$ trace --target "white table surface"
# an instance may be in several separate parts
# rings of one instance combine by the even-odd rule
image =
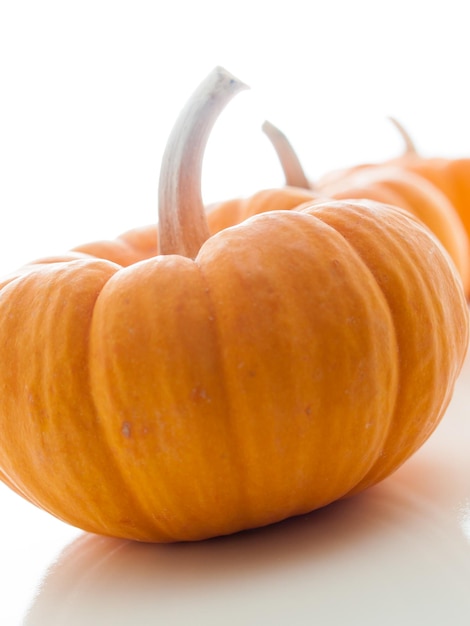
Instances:
[[[470,622],[470,361],[468,357],[446,416],[434,435],[406,465],[383,483],[358,496],[302,517],[256,531],[199,543],[172,545],[147,545],[87,535],[60,522],[24,501],[0,485],[0,625],[5,626],[119,626],[176,625],[299,626],[303,624],[381,626],[468,626]]]

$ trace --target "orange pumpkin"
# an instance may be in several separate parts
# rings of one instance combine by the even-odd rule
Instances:
[[[263,129],[275,148],[284,171],[287,184],[313,189],[322,196],[338,199],[367,198],[398,206],[413,213],[437,236],[450,255],[462,279],[466,295],[470,298],[470,240],[450,193],[445,193],[444,185],[437,186],[431,176],[419,176],[415,160],[403,159],[403,163],[394,162],[372,166],[363,164],[344,170],[331,172],[315,183],[309,182],[297,156],[286,136],[271,123],[265,122]],[[468,183],[469,195],[470,199],[470,183]]]
[[[400,122],[393,118],[389,118],[401,135],[405,144],[405,149],[402,155],[388,160],[385,164],[401,167],[405,170],[421,176],[434,185],[448,198],[455,208],[465,228],[467,234],[470,238],[470,158],[464,158],[452,159],[436,157],[424,157],[420,155],[410,135]],[[353,172],[382,166],[384,163],[363,163],[350,168],[329,173],[321,182],[329,184],[340,179]],[[294,159],[290,167],[294,167]]]
[[[468,311],[457,273],[438,243],[421,224],[405,211],[375,202],[335,201],[302,204],[302,209],[265,211],[211,236],[200,194],[200,175],[203,147],[216,116],[242,84],[219,68],[206,79],[180,115],[164,156],[159,191],[159,255],[155,256],[149,228],[128,233],[113,244],[101,242],[58,258],[31,264],[3,281],[0,291],[0,390],[0,473],[3,480],[25,498],[71,524],[96,533],[147,541],[195,540],[259,526],[307,512],[368,487],[392,473],[429,437],[445,412],[466,351],[468,336]],[[120,253],[123,264],[96,256],[115,256]]]
[[[435,157],[429,158],[422,157],[418,152],[410,136],[401,124],[391,117],[393,122],[400,132],[405,142],[405,151],[403,155],[391,160],[391,162],[405,169],[421,176],[432,183],[446,195],[455,207],[459,215],[469,237],[470,237],[470,158],[464,158],[452,159]]]

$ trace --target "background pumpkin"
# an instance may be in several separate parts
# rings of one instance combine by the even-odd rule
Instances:
[[[274,210],[291,210],[307,202],[312,202],[322,200],[323,196],[310,190],[287,186],[282,188],[262,190],[246,198],[236,198],[213,204],[206,208],[206,218],[210,234],[214,234],[224,229],[237,224],[257,214]],[[159,255],[158,234],[157,224],[150,224],[145,226],[133,229],[122,234],[114,240],[107,240],[85,243],[74,248],[72,253],[84,254],[110,260],[123,266],[127,266],[142,260]],[[41,263],[48,260],[42,258]]]
[[[297,185],[314,190],[320,196],[338,199],[366,198],[395,205],[411,212],[423,222],[439,239],[450,255],[461,277],[466,295],[470,298],[470,228],[463,221],[462,209],[458,211],[458,207],[455,202],[463,204],[457,190],[464,186],[458,187],[454,178],[455,188],[450,189],[446,187],[443,181],[438,181],[440,167],[436,164],[427,166],[435,171],[434,176],[425,174],[426,167],[421,159],[406,155],[401,159],[381,165],[373,165],[363,164],[346,169],[328,173],[315,183],[309,181],[292,146],[285,135],[271,123],[265,122],[263,129],[275,148],[282,166],[288,185]],[[466,182],[470,196],[470,184],[467,177]],[[470,211],[466,219],[470,220]]]
[[[420,155],[411,136],[401,123],[391,116],[390,120],[398,130],[404,141],[405,149],[402,155],[388,160],[384,163],[363,163],[346,169],[329,172],[321,179],[319,187],[332,184],[339,181],[353,173],[387,165],[392,165],[421,176],[439,189],[451,202],[458,214],[465,228],[467,234],[470,238],[470,158],[453,159],[437,157],[424,157]],[[288,157],[288,143],[285,137],[286,146],[283,148],[286,152],[284,160],[289,160],[289,167],[292,171],[291,177],[303,175],[296,172],[300,164],[296,155]],[[277,128],[267,126],[266,131],[274,136]]]
[[[198,186],[199,161],[181,159],[197,134],[199,159],[209,130],[220,109],[242,85],[221,69],[210,75],[183,112],[170,141],[160,183],[160,255],[125,266],[79,252],[31,265],[5,280],[0,291],[0,340],[3,350],[0,365],[0,467],[4,481],[28,499],[66,521],[90,531],[146,541],[194,540],[258,526],[311,510],[368,487],[393,472],[428,438],[445,412],[468,342],[468,311],[455,270],[428,230],[403,210],[373,202],[332,202],[304,205],[300,209],[264,212],[210,237]],[[138,230],[118,241],[117,248],[149,250],[146,228],[141,242]],[[189,182],[192,193],[181,197],[183,179]]]
[[[411,137],[402,125],[393,118],[391,120],[399,130],[405,142],[405,151],[403,155],[391,160],[391,162],[405,169],[421,176],[432,183],[446,195],[456,209],[470,238],[470,158],[460,158],[454,159],[434,157],[423,157],[418,152]]]

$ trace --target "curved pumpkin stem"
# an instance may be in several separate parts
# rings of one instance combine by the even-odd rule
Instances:
[[[221,67],[216,67],[198,87],[181,112],[170,135],[163,157],[159,182],[159,254],[178,254],[191,258],[195,258],[202,245],[210,237],[201,191],[201,178],[203,155],[212,127],[225,106],[235,94],[246,87],[244,84]]]
[[[272,144],[278,156],[286,181],[286,185],[306,189],[310,189],[311,185],[307,178],[297,155],[285,134],[278,128],[268,121],[263,122],[262,129]]]
[[[395,117],[389,116],[388,119],[395,127],[397,129],[403,140],[405,145],[404,155],[417,155],[418,152],[414,143],[409,133],[404,127]]]

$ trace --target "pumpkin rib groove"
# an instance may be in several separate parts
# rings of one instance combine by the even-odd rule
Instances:
[[[98,313],[94,318],[95,354],[110,353],[100,365],[101,377],[92,383],[105,394],[97,400],[101,405],[104,395],[109,397],[100,408],[109,417],[106,425],[108,444],[116,446],[116,417],[109,418],[115,407],[123,406],[126,416],[131,408],[125,397],[149,389],[155,409],[161,412],[162,436],[171,435],[166,443],[162,443],[162,463],[152,458],[152,449],[145,444],[145,433],[136,434],[143,446],[140,455],[149,459],[149,471],[154,473],[153,480],[138,478],[139,468],[129,468],[134,491],[138,491],[140,524],[149,540],[172,541],[190,537],[198,540],[197,531],[186,527],[193,518],[195,529],[209,523],[207,510],[211,502],[221,498],[221,511],[215,517],[225,517],[228,532],[241,529],[241,522],[237,522],[237,528],[229,527],[229,505],[234,510],[233,515],[240,517],[240,510],[224,497],[222,481],[225,476],[233,494],[238,488],[235,473],[226,470],[232,443],[229,436],[223,434],[224,405],[219,388],[220,375],[217,364],[221,360],[214,348],[214,332],[211,311],[207,309],[207,296],[199,270],[193,260],[178,256],[163,256],[123,270],[103,291],[97,304]],[[194,473],[200,477],[198,483],[189,483],[179,467],[180,447],[190,446]],[[163,409],[156,390],[152,392],[152,375],[139,370],[145,363],[158,371],[166,390]],[[206,353],[197,332],[188,333],[181,324],[182,317],[193,321],[187,326],[192,329],[196,322],[211,346],[210,353]],[[123,334],[129,325],[138,333],[136,339],[143,349],[136,352]],[[121,467],[137,456],[123,445],[120,456]],[[188,345],[188,351],[172,353],[172,340],[176,337]],[[191,424],[194,419],[209,429],[209,440]],[[177,378],[175,368],[185,372],[183,385],[169,383]],[[172,278],[166,277],[172,267],[189,270],[191,275],[172,273]],[[207,396],[204,389],[198,389],[197,382],[205,381],[213,388]],[[122,358],[126,360],[127,375],[136,385],[123,379]],[[208,464],[213,454],[220,467],[215,473]],[[152,351],[150,360],[144,355],[140,365],[134,362],[148,349]],[[131,446],[140,445],[132,436],[124,443]],[[113,340],[107,349],[103,340],[107,333]],[[159,328],[167,328],[168,341],[164,339]],[[161,288],[166,302],[157,303]],[[153,482],[155,495],[145,491]],[[164,323],[166,316],[173,318],[171,326]],[[152,271],[161,265],[160,278]],[[121,353],[116,362],[110,351]],[[146,411],[143,404],[135,407],[135,411]],[[114,340],[120,337],[125,341],[121,346]],[[202,312],[193,317],[193,307]],[[132,415],[127,428],[133,429]],[[165,517],[164,510],[169,510],[169,519]],[[175,318],[173,307],[180,311]],[[124,438],[118,435],[119,447]],[[168,364],[158,365],[163,358]],[[214,418],[218,407],[220,417]],[[212,392],[218,396],[211,401]],[[160,427],[156,422],[150,429]],[[158,278],[160,287],[154,287]],[[188,394],[187,384],[192,381]],[[173,434],[174,424],[179,424]],[[185,492],[192,490],[191,497]]]
[[[378,287],[381,291],[390,310],[392,323],[396,340],[396,359],[398,363],[402,363],[402,353],[399,340],[399,335],[397,321],[395,317],[392,313],[391,305],[393,305],[393,301],[377,279],[376,275],[369,264],[365,260],[356,246],[349,241],[345,234],[338,231],[355,251],[364,262],[366,266],[374,278]],[[398,366],[398,379],[395,397],[395,404],[393,419],[390,421],[387,435],[383,443],[382,449],[379,453],[378,458],[382,456],[383,452],[387,445],[387,441],[390,439],[396,419],[396,414],[398,406],[398,401],[403,384],[403,375],[402,368]],[[368,475],[372,472],[376,466],[373,466],[358,484],[359,485],[366,480]],[[347,497],[356,491],[358,488],[357,485],[354,489],[347,493],[345,497]],[[348,201],[344,201],[345,205]]]
[[[390,322],[394,338],[395,355],[394,360],[399,364],[401,360],[401,352],[399,340],[399,335],[397,327],[397,321],[392,313],[390,305],[390,298],[377,279],[377,277],[370,265],[357,248],[345,235],[342,231],[331,225],[328,221],[324,221],[320,215],[322,210],[321,205],[317,205],[309,206],[306,204],[299,207],[298,212],[304,212],[318,219],[331,228],[342,237],[344,244],[348,246],[353,254],[358,258],[380,292],[387,305],[390,315]],[[342,498],[347,498],[357,489],[357,485],[361,484],[373,470],[379,461],[394,426],[398,401],[401,385],[403,384],[401,368],[397,367],[398,378],[396,384],[395,393],[393,401],[392,417],[388,422],[388,428],[383,440],[381,449],[377,450],[376,458],[372,466],[366,471],[361,479],[354,488],[343,495]],[[347,207],[347,201],[343,201],[343,206]],[[331,206],[331,201],[328,206]]]
[[[112,447],[108,446],[107,451],[107,475],[112,476],[112,480],[107,482],[116,488],[116,483],[122,485],[115,490],[117,491],[119,500],[126,498],[128,502],[125,508],[135,516],[137,511],[142,510],[131,481],[126,477],[125,470],[117,461]],[[102,439],[106,441],[106,432],[103,426],[109,417],[101,409],[100,403],[97,396],[98,392],[93,381],[93,364],[94,357],[93,352],[94,346],[93,335],[93,331],[95,324],[95,314],[98,304],[106,287],[106,283],[95,301],[91,315],[91,319],[89,329],[88,354],[88,383],[90,391],[90,396],[96,416],[96,423],[99,428]],[[126,523],[127,515],[124,519],[118,520],[109,520],[109,515],[105,515],[105,522],[104,527],[109,526],[110,523],[119,527]],[[109,532],[109,536],[116,536],[115,530]],[[122,538],[127,538],[124,534]]]
[[[122,508],[128,512],[122,519],[114,519],[110,520],[108,515],[107,525],[111,525],[110,536],[119,536],[123,538],[133,537],[138,540],[146,541],[149,533],[155,526],[155,521],[148,513],[148,509],[139,494],[133,479],[124,463],[111,453],[114,448],[118,456],[123,454],[122,446],[108,446],[108,459],[112,459],[113,466],[112,471],[113,479],[110,483],[114,485],[114,477],[118,477],[123,487],[118,490],[120,500],[127,497],[129,504]],[[99,396],[103,393],[102,384],[96,383],[94,372],[96,368],[95,362],[102,350],[96,348],[96,336],[100,336],[101,342],[105,333],[100,325],[96,331],[97,323],[97,313],[102,305],[102,301],[108,297],[108,290],[113,288],[114,280],[122,280],[127,273],[134,273],[137,263],[131,266],[123,268],[115,278],[111,277],[100,293],[95,303],[90,328],[89,359],[90,365],[89,370],[91,395],[104,441],[109,439],[109,427],[105,427],[110,420],[110,413],[103,406]],[[161,542],[170,542],[176,539],[161,515],[158,521],[158,532]],[[132,519],[139,519],[139,529],[131,530],[125,528],[129,525],[134,526]],[[143,265],[147,260],[143,259],[138,265]],[[109,317],[104,313],[98,313],[103,317]]]
[[[343,286],[347,288],[348,302],[362,302],[356,297],[365,298],[360,305],[361,311],[366,309],[365,300],[369,302],[375,313],[368,312],[370,326],[366,332],[363,326],[361,332],[364,339],[371,340],[367,348],[361,343],[360,351],[368,355],[369,362],[378,363],[378,351],[373,346],[374,341],[371,327],[376,325],[375,315],[379,315],[388,330],[380,329],[379,333],[394,345],[395,340],[394,331],[388,326],[390,314],[383,296],[370,272],[363,261],[354,249],[335,229],[319,220],[313,215],[292,211],[277,211],[258,215],[211,238],[210,243],[217,248],[220,255],[226,256],[231,248],[243,242],[244,247],[253,250],[248,260],[246,252],[242,263],[237,260],[236,251],[232,252],[228,261],[236,264],[240,272],[239,279],[245,290],[253,294],[252,299],[258,300],[263,293],[271,290],[278,305],[284,306],[281,302],[289,302],[293,296],[296,304],[285,309],[285,320],[289,322],[289,327],[284,329],[288,345],[283,349],[291,352],[289,358],[303,368],[303,381],[301,387],[297,386],[296,377],[291,374],[285,378],[279,378],[279,374],[272,378],[270,385],[272,391],[269,396],[259,395],[259,401],[264,408],[263,415],[266,420],[267,411],[274,412],[268,421],[269,427],[263,438],[259,433],[250,434],[251,425],[247,427],[244,439],[250,446],[252,450],[266,450],[266,458],[262,464],[268,468],[260,473],[262,494],[269,489],[283,498],[285,516],[304,513],[311,508],[310,504],[296,502],[296,495],[305,489],[311,503],[313,498],[318,506],[327,504],[338,496],[337,492],[333,495],[326,497],[321,495],[321,490],[325,488],[325,476],[333,485],[344,469],[331,467],[329,460],[323,457],[322,446],[317,439],[321,432],[328,439],[336,437],[342,420],[337,411],[330,426],[332,431],[318,430],[314,423],[307,425],[311,420],[318,421],[321,414],[330,403],[315,376],[319,373],[315,370],[306,371],[302,363],[302,357],[297,356],[295,345],[300,351],[300,356],[303,351],[299,343],[298,330],[294,321],[298,317],[304,332],[302,343],[309,335],[315,342],[309,349],[309,359],[315,359],[312,363],[318,368],[320,355],[316,356],[316,342],[330,364],[322,363],[325,373],[332,368],[336,371],[337,366],[333,364],[337,357],[334,352],[326,351],[321,338],[317,333],[315,320],[322,320],[323,325],[332,326],[332,331],[348,340],[347,347],[338,339],[338,353],[346,356],[350,352],[355,353],[358,348],[354,343],[359,340],[349,335],[347,324],[340,323],[340,318],[333,322],[335,316],[326,315],[319,310],[315,313],[318,307],[323,308],[329,296],[324,290],[324,286],[314,274],[309,279],[308,276],[319,263],[318,268],[322,268],[323,275],[330,282],[335,275],[335,281],[330,283],[334,290],[333,297],[338,297],[336,279],[341,284],[346,281]],[[290,388],[294,400],[298,394],[299,399],[307,394],[308,399],[301,407],[307,407],[307,418],[301,415],[295,401],[289,400],[289,410],[281,417],[277,407],[276,392],[281,390],[283,386]],[[354,385],[355,411],[359,416],[357,406],[361,406],[370,417],[370,407],[363,404],[365,388],[354,373],[357,368],[350,363],[345,369],[351,368],[350,373],[343,380],[344,384]],[[291,462],[288,468],[284,467],[284,462],[274,452],[276,431],[285,433],[280,438],[287,446],[302,444],[294,456],[297,468],[293,467],[291,455],[287,455]],[[361,458],[360,465],[354,467],[355,479],[360,480],[373,464],[380,450],[375,438],[367,452],[367,458]],[[224,270],[220,269],[222,258],[218,256],[213,262],[212,272],[221,272],[233,286],[237,284],[238,278],[230,273],[227,262],[222,263]],[[381,408],[387,407],[388,418],[382,415],[375,414],[374,418],[381,427],[380,435],[373,435],[383,440],[383,424],[391,418],[390,398],[385,396],[386,402],[379,401]],[[330,270],[330,260],[326,261],[310,251],[319,245],[324,247],[330,254],[337,255],[344,260],[339,262],[335,258],[327,256],[333,262]],[[263,360],[267,368],[274,367],[273,374],[282,364],[279,357],[270,355]],[[351,263],[364,281],[352,287],[346,277],[352,279],[353,269],[348,267]],[[230,332],[235,332],[236,316],[225,330],[226,341]],[[240,323],[245,332],[250,327],[249,318],[243,318]],[[384,364],[385,370],[381,370],[380,376],[384,376],[384,371],[394,372],[395,365]],[[330,372],[327,378],[331,386],[336,387],[335,375]],[[295,433],[297,422],[300,430],[291,441],[288,434],[293,427]],[[304,427],[308,431],[312,428],[313,440],[305,434],[305,440],[302,435]],[[267,314],[271,307],[269,298],[261,309]],[[351,438],[351,431],[359,427],[349,422],[348,427],[348,437]],[[287,278],[297,276],[300,270],[304,277],[293,282]],[[273,275],[280,271],[279,278],[269,287]],[[259,303],[249,305],[248,301],[242,306],[248,311]],[[206,257],[209,249],[204,246],[199,255]],[[374,372],[371,382],[377,386],[375,368],[371,368]],[[263,340],[257,349],[264,350],[267,341]],[[231,361],[236,361],[237,349],[231,353]],[[302,295],[301,305],[298,297],[301,293],[310,295],[305,299]],[[345,462],[347,467],[349,451],[345,451]],[[271,244],[271,238],[276,233],[276,244]],[[378,407],[378,398],[373,398],[374,407]],[[259,459],[255,466],[258,472],[261,468]],[[319,393],[319,397],[312,397],[313,390]],[[276,365],[270,365],[276,358],[280,362]],[[310,307],[314,315],[308,320]],[[248,443],[253,436],[257,437],[252,444]],[[315,456],[323,459],[320,466]],[[317,471],[324,476],[314,478]],[[335,392],[343,393],[341,386]],[[349,303],[343,314],[350,310]],[[342,496],[349,488],[345,485]],[[267,284],[264,284],[263,272],[267,280]],[[282,472],[275,480],[273,475]],[[361,314],[356,312],[357,317],[362,320]],[[368,394],[368,404],[372,400]],[[270,452],[265,448],[270,444]],[[343,430],[342,437],[344,441],[345,432]],[[281,393],[279,400],[284,399]],[[360,291],[363,296],[357,296]],[[311,377],[311,383],[306,382]],[[255,412],[252,418],[257,418]],[[253,484],[253,474],[250,478]],[[272,480],[266,482],[269,476]],[[351,480],[350,485],[356,484]],[[292,419],[292,426],[288,425]],[[249,339],[243,341],[250,343]],[[273,250],[272,245],[277,245]],[[351,454],[356,454],[351,449]],[[312,408],[318,403],[318,407]],[[250,383],[249,377],[246,382]],[[260,392],[265,393],[261,388]],[[349,400],[345,403],[349,405]],[[307,406],[311,403],[312,407]]]
[[[400,349],[398,338],[399,334],[397,328],[397,322],[390,309],[390,298],[379,282],[374,272],[356,247],[345,235],[345,234],[333,226],[332,227],[328,221],[324,221],[316,212],[321,213],[321,205],[317,205],[313,206],[305,204],[298,208],[298,212],[304,212],[321,221],[335,230],[342,238],[344,242],[362,263],[365,269],[370,275],[387,304],[390,314],[390,321],[393,331],[395,347],[396,352],[395,357],[398,364],[401,360]],[[399,375],[396,388],[393,413],[395,414],[401,382],[400,368],[398,368]],[[384,440],[384,444],[388,437],[394,421],[393,418],[389,422],[388,432]],[[382,453],[379,451],[377,457]],[[346,205],[346,201],[342,202]],[[328,204],[331,206],[331,202]]]
[[[212,287],[204,270],[203,264],[198,262],[199,254],[194,262],[198,269],[203,283],[206,288],[206,297],[213,324],[213,332],[215,339],[217,358],[219,363],[220,373],[219,382],[225,402],[226,411],[225,416],[226,423],[230,424],[229,432],[226,439],[231,443],[227,448],[230,455],[230,462],[235,469],[236,475],[240,477],[238,481],[239,497],[244,500],[242,507],[246,507],[247,503],[246,491],[244,487],[246,484],[246,473],[244,465],[239,459],[238,454],[242,447],[240,441],[240,437],[237,432],[235,425],[237,421],[233,407],[233,403],[227,388],[227,367],[224,357],[223,343],[218,323],[218,314],[217,307],[212,296],[213,292]]]
[[[455,314],[452,310],[443,310],[444,304],[435,302],[435,270],[438,265],[439,293],[445,293],[454,287],[460,280],[453,265],[448,262],[447,254],[423,225],[410,214],[396,207],[387,207],[392,212],[384,227],[380,226],[369,216],[368,220],[350,220],[355,225],[349,225],[330,204],[330,208],[320,214],[347,236],[355,240],[359,246],[358,252],[367,258],[374,254],[369,241],[381,241],[378,257],[370,257],[376,265],[374,272],[380,283],[387,288],[384,295],[392,313],[400,358],[400,382],[397,410],[392,429],[384,449],[384,469],[381,474],[378,465],[369,475],[376,475],[371,484],[385,477],[389,473],[386,467],[388,450],[394,450],[397,461],[406,452],[399,464],[403,463],[430,435],[437,425],[450,398],[452,388],[444,385],[446,393],[442,393],[440,382],[442,375],[453,379],[461,364],[454,359],[468,339],[466,319],[462,312],[466,310],[463,299]],[[410,378],[425,387],[436,388],[433,394],[421,397],[421,403],[417,401]],[[442,340],[439,330],[442,326],[449,327],[453,335]],[[394,470],[398,466],[391,455],[387,465]],[[361,482],[352,494],[368,486],[367,480]],[[408,222],[413,222],[416,227],[407,234]],[[402,436],[401,443],[395,441],[398,432]],[[374,206],[370,201],[363,201],[363,205]],[[405,307],[397,308],[397,303],[406,303]],[[362,230],[357,230],[357,224],[362,224]],[[400,427],[403,422],[408,428]],[[415,414],[413,420],[409,414]]]
[[[17,361],[24,366],[18,377],[18,405],[9,411],[19,422],[23,428],[31,429],[37,436],[40,442],[36,450],[30,449],[31,442],[24,436],[21,444],[22,454],[17,461],[17,469],[9,472],[12,481],[24,485],[31,484],[37,496],[29,496],[30,490],[21,489],[28,499],[61,519],[65,518],[90,530],[102,528],[101,522],[96,524],[92,521],[101,509],[94,509],[90,492],[84,497],[79,488],[72,492],[72,484],[81,485],[83,478],[98,457],[95,445],[88,447],[88,464],[80,453],[74,454],[58,481],[41,481],[43,473],[56,475],[58,459],[69,442],[74,450],[77,443],[77,432],[83,443],[93,427],[93,412],[88,404],[89,398],[85,384],[81,388],[81,405],[79,410],[70,399],[73,389],[85,380],[84,366],[86,359],[87,308],[98,286],[110,271],[117,271],[116,265],[101,260],[80,258],[64,262],[31,265],[28,272],[1,290],[2,305],[6,298],[15,312],[12,316],[2,307],[3,318],[16,326],[16,333],[32,350]],[[64,513],[62,501],[68,498],[75,503]],[[58,367],[64,352],[68,355],[68,367]],[[5,425],[4,436],[13,436],[12,427]],[[11,377],[11,373],[2,371],[2,381]],[[78,377],[72,373],[73,364],[77,365]],[[76,514],[77,504],[81,499],[80,514]],[[4,343],[4,349],[12,350],[10,343]],[[43,289],[35,290],[35,284],[43,284]],[[64,428],[64,424],[69,421],[72,427]],[[66,420],[73,413],[75,420]],[[14,478],[18,470],[18,481]]]
[[[90,474],[97,470],[97,475],[89,482],[88,493],[79,496],[83,502],[80,508],[80,515],[86,514],[80,525],[86,530],[96,532],[103,532],[107,525],[107,521],[116,509],[116,502],[118,510],[124,493],[126,498],[126,504],[124,508],[128,508],[131,501],[132,490],[124,491],[125,482],[116,472],[117,468],[109,448],[104,461],[102,457],[102,450],[107,448],[103,445],[106,441],[101,425],[102,421],[98,413],[92,390],[90,372],[90,346],[93,315],[98,298],[113,274],[111,274],[100,288],[88,312],[89,319],[87,327],[83,329],[83,359],[86,383],[82,387],[82,400],[86,396],[90,405],[89,410],[92,421],[88,422],[86,426],[89,432],[89,445],[91,439],[103,442],[99,447],[98,454],[92,452],[93,446],[88,445],[88,463],[85,467],[81,462],[74,468],[73,484],[80,484],[80,476]],[[90,256],[90,266],[105,263],[113,266],[114,274],[123,268],[115,262],[104,258]],[[98,506],[94,506],[93,502],[97,495],[100,502],[104,499],[109,507],[106,511]],[[72,512],[67,510],[68,518],[62,514],[58,516],[70,522]],[[91,510],[87,510],[84,504],[91,505]],[[75,492],[75,497],[78,501],[79,490]],[[79,458],[79,450],[76,450],[75,458]],[[51,324],[54,323],[55,316],[51,316]],[[49,402],[52,407],[54,403],[53,397]]]

